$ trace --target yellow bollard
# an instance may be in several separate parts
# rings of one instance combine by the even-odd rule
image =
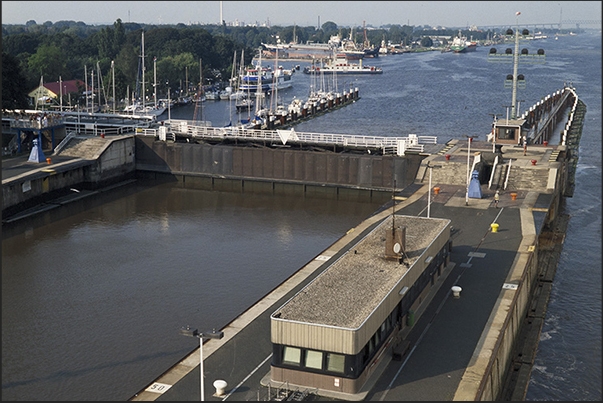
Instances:
[[[499,225],[500,224],[494,223],[491,224],[492,232],[495,233],[496,233],[498,229]]]

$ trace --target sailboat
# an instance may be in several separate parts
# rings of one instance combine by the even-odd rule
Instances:
[[[148,105],[145,101],[145,71],[144,38],[144,32],[142,32],[141,49],[141,60],[139,63],[139,68],[138,77],[142,76],[141,81],[137,81],[137,87],[136,85],[137,92],[134,103],[125,107],[124,111],[136,115],[145,115],[158,116],[164,113],[166,109],[166,105],[157,104],[156,89],[156,74],[155,72],[154,95],[155,100],[154,105]],[[142,97],[138,97],[138,88],[142,82]],[[154,59],[154,70],[156,73],[156,56]]]

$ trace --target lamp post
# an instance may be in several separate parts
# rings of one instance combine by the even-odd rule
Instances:
[[[430,209],[431,201],[432,181],[432,166],[430,165],[428,165],[429,171],[429,190],[428,197],[427,214],[427,218],[430,218]]]
[[[494,153],[497,151],[495,150],[496,144],[496,123],[498,119],[499,116],[503,116],[501,114],[497,114],[492,113],[488,114],[493,117],[493,121],[492,136],[493,147],[492,152]]]
[[[204,377],[203,354],[203,338],[212,339],[219,339],[223,338],[224,334],[222,331],[216,331],[215,329],[210,332],[205,333],[201,333],[196,329],[192,329],[188,326],[180,328],[180,334],[184,336],[191,337],[195,337],[199,338],[200,342],[200,347],[199,345],[200,353],[200,400],[204,401]]]
[[[517,115],[519,115],[520,105],[520,103],[526,101],[524,100],[517,100]]]

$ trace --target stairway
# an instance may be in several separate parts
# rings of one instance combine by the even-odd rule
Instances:
[[[93,137],[72,137],[69,141],[57,154],[63,156],[76,157],[86,159],[96,159],[108,144],[109,140],[97,136]]]
[[[549,169],[546,167],[541,168],[512,165],[506,190],[529,190],[543,192],[547,190],[547,187],[549,175]]]

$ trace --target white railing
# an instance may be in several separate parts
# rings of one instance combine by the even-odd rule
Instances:
[[[496,169],[499,162],[499,157],[500,156],[496,155],[493,165],[489,181],[488,189],[490,189],[492,185],[493,179],[495,175]]]
[[[72,138],[76,136],[76,134],[75,133],[69,132],[63,140],[56,146],[54,150],[53,155],[56,155],[60,153],[60,152]]]
[[[369,148],[377,148],[388,154],[394,154],[403,155],[407,151],[424,152],[424,144],[437,144],[437,136],[419,136],[412,134],[406,137],[365,136],[341,134],[316,133],[296,132],[292,129],[286,130],[270,130],[248,129],[237,127],[213,127],[203,124],[199,125],[198,122],[184,121],[167,121],[165,127],[168,132],[195,137],[201,137],[209,139],[239,139],[259,141],[281,142],[285,144],[289,142],[322,145],[333,145],[346,147]],[[137,134],[148,135],[160,135],[156,130],[148,129],[144,130],[138,129]],[[161,139],[165,138],[165,133],[161,133]]]
[[[506,190],[507,188],[508,181],[510,176],[511,168],[511,164],[512,160],[510,159],[509,158],[508,169],[506,175],[506,176],[503,189]]]

